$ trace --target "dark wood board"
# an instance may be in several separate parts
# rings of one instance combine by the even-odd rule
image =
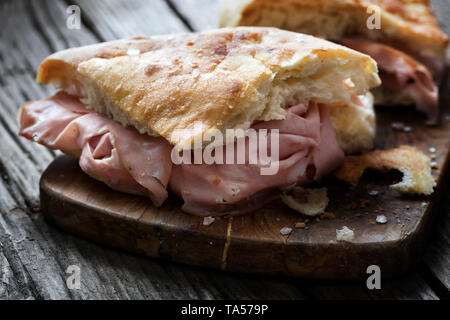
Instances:
[[[432,171],[439,185],[432,196],[405,196],[391,189],[388,185],[400,178],[395,174],[367,173],[356,188],[334,179],[328,179],[323,184],[327,187],[330,201],[327,211],[333,213],[336,218],[318,220],[310,218],[305,229],[295,229],[294,224],[307,218],[288,208],[280,201],[274,201],[251,215],[218,218],[209,226],[202,225],[203,218],[191,216],[180,211],[181,201],[172,195],[161,208],[154,207],[149,199],[129,195],[113,191],[101,183],[90,178],[79,169],[76,161],[64,156],[54,161],[44,173],[40,183],[42,211],[49,220],[66,230],[105,244],[152,257],[159,257],[183,263],[239,272],[277,274],[320,279],[349,279],[367,276],[366,270],[369,265],[379,265],[385,276],[398,275],[410,269],[420,256],[433,216],[433,209],[438,203],[446,177],[445,171],[450,140],[450,122],[447,98],[444,94],[441,104],[443,110],[442,123],[437,127],[427,127],[421,114],[405,108],[378,108],[376,149],[386,149],[406,144],[414,146],[428,154],[431,147],[436,149],[435,156],[439,167]],[[336,230],[344,226],[354,230],[355,238],[350,242],[336,241]],[[393,130],[391,123],[401,121],[413,129],[409,133]],[[381,214],[388,218],[388,224],[375,224],[376,216]],[[282,235],[279,230],[284,227],[293,227],[293,232],[287,236]],[[380,193],[376,196],[368,195],[370,190],[376,190]]]

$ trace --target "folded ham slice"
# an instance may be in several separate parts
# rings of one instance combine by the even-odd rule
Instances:
[[[425,113],[428,117],[427,124],[437,124],[439,114],[438,103],[438,86],[434,83],[432,74],[427,67],[408,55],[387,45],[367,40],[356,38],[346,38],[339,41],[344,45],[353,49],[371,56],[377,63],[380,70],[380,76],[383,86],[390,90],[405,94],[413,99],[416,105],[417,109]]]
[[[257,164],[205,164],[189,164],[173,165],[171,159],[172,148],[166,140],[138,133],[136,129],[122,126],[113,120],[89,110],[78,98],[60,91],[50,99],[28,103],[22,109],[19,116],[20,126],[20,135],[54,149],[59,149],[72,156],[78,158],[81,169],[92,177],[103,182],[112,188],[123,192],[145,196],[149,196],[156,206],[160,206],[168,196],[167,187],[184,199],[183,210],[194,214],[208,215],[215,214],[234,214],[247,212],[271,199],[274,189],[288,187],[297,184],[304,185],[320,179],[335,169],[342,163],[344,156],[338,145],[326,106],[315,104],[294,106],[288,109],[286,119],[282,120],[255,123],[252,128],[258,131],[262,129],[279,129],[279,158],[272,157],[269,144],[269,160],[278,164],[278,172],[274,175],[261,175],[260,169],[269,165],[258,159]],[[250,148],[246,140],[247,159],[252,152],[258,152],[258,148]]]
[[[172,168],[170,156],[171,146],[165,139],[152,137],[140,134],[134,128],[126,128],[108,118],[88,110],[78,99],[63,92],[59,92],[53,97],[49,99],[30,103],[24,106],[20,113],[20,135],[53,149],[59,149],[72,156],[79,157],[79,163],[82,170],[92,177],[103,182],[115,190],[133,194],[149,196],[155,205],[160,206],[168,196],[166,189],[170,178]]]
[[[310,104],[309,108],[304,105],[293,106],[288,111],[285,120],[261,122],[251,127],[256,130],[265,129],[279,129],[279,159],[269,159],[273,161],[278,161],[278,173],[274,175],[260,175],[261,168],[268,165],[259,160],[257,164],[244,163],[246,164],[216,164],[208,165],[182,164],[174,167],[172,176],[169,183],[172,190],[183,198],[184,202],[183,210],[193,214],[213,214],[219,208],[221,213],[228,213],[240,210],[253,208],[264,204],[264,197],[260,194],[265,190],[291,186],[297,184],[305,185],[321,178],[335,169],[343,162],[344,155],[337,144],[335,135],[328,112],[328,108],[324,105]],[[248,139],[245,146],[248,152],[259,152],[249,148]],[[237,148],[235,143],[235,155]]]

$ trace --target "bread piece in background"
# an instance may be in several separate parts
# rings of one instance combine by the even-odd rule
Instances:
[[[439,27],[427,0],[317,0],[313,1],[305,0],[222,0],[220,7],[220,26],[236,26],[240,25],[271,26],[312,35],[338,42],[372,56],[378,63],[383,84],[375,93],[376,103],[382,105],[407,105],[416,104],[417,109],[427,114],[429,124],[435,124],[438,120],[438,87],[445,68],[448,37]],[[380,29],[367,27],[368,20],[373,13],[374,4],[380,10]]]

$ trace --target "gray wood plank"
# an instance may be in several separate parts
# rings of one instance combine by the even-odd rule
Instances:
[[[196,31],[204,30],[213,29],[218,27],[219,4],[219,0],[166,0],[176,11],[183,19],[187,21],[190,26]]]
[[[449,16],[450,18],[450,6],[448,0],[430,0],[430,4],[433,10],[433,12],[438,20],[440,27],[445,31],[447,35],[450,35],[450,22],[448,18]],[[447,54],[449,57],[450,53],[450,47],[448,47],[447,50]]]
[[[374,299],[397,300],[438,300],[439,298],[423,277],[416,272],[397,279],[385,279],[381,278],[381,290],[374,289],[372,290],[367,289],[365,279],[355,283],[341,283],[313,282],[299,283],[308,296],[314,299],[341,300],[370,300]]]
[[[449,192],[441,208],[438,211],[439,216],[437,217],[430,241],[425,251],[424,264],[431,272],[429,276],[440,282],[436,285],[438,286],[443,285],[441,291],[447,290],[446,296],[449,298],[450,286],[450,197]]]
[[[84,0],[77,0],[73,2],[80,6],[82,15],[91,28],[105,40],[110,40],[140,36],[160,34],[178,33],[188,31],[182,21],[175,16],[167,4],[162,0],[151,0],[153,1],[139,0],[124,1],[118,0],[100,0],[96,1]]]
[[[450,287],[450,196],[446,196],[443,200],[444,202],[439,211],[439,216],[436,220],[435,227],[425,253],[424,263],[431,272],[433,277],[439,281],[443,288],[447,290],[447,298],[449,297]],[[450,35],[450,22],[448,18],[450,15],[450,3],[446,0],[431,0],[431,5],[440,25],[447,35]],[[447,56],[450,57],[450,45],[447,50]],[[446,93],[450,98],[450,92],[448,91]],[[446,80],[450,83],[450,79]]]

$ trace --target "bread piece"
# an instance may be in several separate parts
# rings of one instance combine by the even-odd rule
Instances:
[[[421,194],[428,195],[432,193],[436,183],[431,172],[430,158],[420,151],[410,146],[401,146],[401,147],[389,150],[379,150],[367,153],[360,156],[350,156],[346,157],[344,163],[337,171],[334,175],[339,179],[354,184],[358,183],[364,172],[368,168],[380,170],[385,170],[396,169],[403,173],[402,181],[390,187],[400,192],[408,194]]]
[[[87,104],[98,112],[110,116],[125,125],[133,125],[140,131],[156,136],[161,135],[173,144],[189,145],[196,136],[217,129],[247,128],[256,120],[284,119],[286,106],[312,100],[323,103],[348,102],[352,96],[364,94],[372,87],[379,85],[376,63],[369,57],[347,48],[309,36],[270,28],[228,28],[196,34],[184,34],[116,41],[62,51],[49,56],[41,65],[37,80],[41,83],[52,83],[70,93],[84,97]],[[354,84],[350,89],[344,82],[350,77]],[[200,130],[195,130],[198,120],[204,125]],[[183,135],[177,134],[184,129],[191,130]]]
[[[316,216],[322,214],[325,210],[329,202],[327,195],[327,188],[304,188],[299,186],[295,186],[290,192],[283,193],[280,195],[283,202],[292,209],[301,213],[308,216]]]
[[[371,93],[367,93],[366,95],[358,97],[357,101],[352,101],[342,106],[330,107],[330,115],[333,126],[335,130],[338,143],[340,147],[346,154],[350,154],[368,151],[372,149],[376,132],[376,126],[374,106],[373,107],[374,99]]]
[[[445,53],[448,42],[448,38],[438,25],[427,0],[289,0],[222,0],[220,9],[221,13],[220,25],[224,27],[253,25],[254,26],[270,26],[313,35],[336,41],[340,40],[345,35],[357,34],[386,43],[391,43],[398,47],[404,47],[408,51],[414,52],[426,57],[445,63]],[[381,29],[368,29],[367,20],[374,13],[370,9],[372,5],[377,5],[380,9]]]

